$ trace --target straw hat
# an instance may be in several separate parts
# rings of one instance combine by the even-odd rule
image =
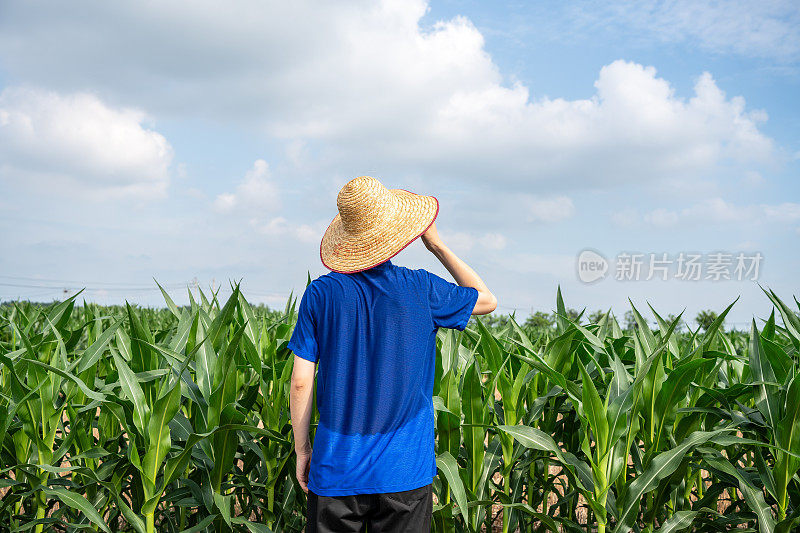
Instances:
[[[329,269],[336,272],[353,273],[371,268],[390,259],[427,230],[436,218],[439,207],[438,200],[432,196],[419,195],[403,189],[388,189],[375,178],[367,176],[361,176],[351,180],[342,187],[337,198],[338,213],[329,225],[320,243],[320,255],[322,263]]]

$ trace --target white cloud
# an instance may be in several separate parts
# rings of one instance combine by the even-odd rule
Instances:
[[[503,254],[490,258],[508,272],[520,274],[543,274],[552,276],[558,279],[562,279],[567,275],[574,275],[576,257],[571,255],[557,254],[540,254],[521,252],[523,253]]]
[[[742,180],[743,184],[752,187],[760,187],[766,183],[764,176],[759,172],[752,170],[747,170],[744,174]]]
[[[207,196],[205,192],[195,187],[190,187],[183,190],[183,194],[189,197],[201,200],[206,200]]]
[[[716,224],[747,225],[766,223],[789,223],[800,221],[800,204],[789,202],[773,205],[769,204],[737,205],[717,197],[704,200],[678,211],[659,208],[644,215],[644,221],[656,227],[673,227],[682,223],[687,224],[709,223]]]
[[[504,249],[507,245],[507,238],[502,233],[490,232],[482,233],[463,231],[453,231],[438,229],[443,241],[448,246],[458,253],[466,253],[478,247],[487,250],[495,251]]]
[[[574,204],[570,198],[565,196],[560,196],[545,198],[534,196],[527,196],[523,198],[524,208],[526,212],[526,217],[528,221],[537,221],[550,223],[557,222],[567,219],[573,216],[575,212]]]
[[[656,0],[647,0],[635,2],[618,0],[599,2],[579,2],[572,4],[570,12],[570,24],[568,28],[562,28],[568,35],[578,37],[591,33],[592,27],[604,27],[617,38],[650,43],[657,41],[670,43],[685,42],[718,53],[734,52],[745,56],[770,58],[781,62],[790,62],[800,58],[800,13],[794,0],[767,0],[755,2],[747,0],[730,0],[723,2],[699,2],[692,0],[675,0],[667,2]]]
[[[214,207],[217,211],[221,212],[225,212],[230,211],[236,206],[236,195],[231,193],[222,193],[217,196],[214,202]]]
[[[736,244],[735,249],[742,251],[758,251],[761,246],[760,243],[753,241],[743,241]]]
[[[229,212],[235,210],[242,210],[248,212],[262,213],[266,214],[276,211],[280,206],[280,201],[278,188],[271,178],[271,174],[268,163],[263,158],[255,161],[253,168],[246,173],[244,178],[236,187],[234,193],[223,193],[218,195],[213,204],[215,209],[220,212]]]
[[[437,103],[436,96],[417,103],[417,108],[430,110],[421,119],[411,114],[400,129],[407,130],[404,138],[398,138],[404,131],[387,133],[387,126],[374,124],[382,113],[372,114],[366,122],[355,116],[340,116],[330,121],[338,126],[312,134],[334,146],[342,161],[357,160],[365,150],[388,166],[412,171],[421,165],[434,172],[483,183],[489,175],[495,184],[525,188],[561,189],[638,182],[656,182],[679,175],[689,180],[715,171],[724,161],[770,163],[774,158],[773,142],[759,131],[757,124],[766,119],[763,112],[746,112],[742,97],[727,98],[708,73],[702,73],[694,87],[695,95],[687,101],[676,96],[668,81],[657,77],[655,69],[619,59],[602,68],[595,84],[598,93],[586,100],[530,99],[528,89],[519,83],[507,89],[491,76],[478,85],[452,87],[448,99]],[[348,129],[355,128],[361,135],[355,138]],[[363,95],[362,100],[369,101],[369,95]]]
[[[645,221],[657,227],[670,227],[675,225],[678,221],[678,213],[661,208],[659,208],[645,215]]]
[[[614,224],[621,227],[632,227],[638,222],[639,218],[637,210],[633,208],[625,208],[611,214],[611,219]]]
[[[260,125],[272,138],[287,140],[289,161],[318,159],[327,171],[365,166],[382,171],[436,174],[485,184],[487,179],[526,190],[559,189],[658,180],[680,175],[689,178],[715,171],[723,161],[766,163],[775,159],[773,142],[757,128],[767,118],[764,112],[746,110],[742,97],[726,97],[708,72],[700,73],[689,100],[677,96],[668,80],[657,77],[655,68],[619,59],[601,68],[591,98],[571,100],[533,96],[523,84],[505,85],[500,71],[484,47],[484,37],[468,19],[458,16],[424,29],[419,23],[428,6],[423,0],[385,0],[379,3],[339,2],[330,5],[295,1],[276,5],[242,1],[236,9],[211,2],[49,4],[48,17],[41,17],[41,7],[20,3],[8,7],[0,23],[0,58],[11,74],[40,82],[74,87],[89,84],[124,101],[138,101],[167,115],[220,119]]]
[[[235,186],[234,191],[218,194],[212,204],[213,209],[219,213],[234,216],[233,221],[238,217],[247,217],[250,226],[258,234],[277,238],[286,242],[300,242],[308,244],[319,243],[330,220],[318,220],[313,223],[299,223],[288,219],[280,213],[283,209],[281,198],[282,187],[278,184],[273,176],[268,163],[262,159],[257,159],[240,182]]]
[[[753,207],[738,207],[718,197],[704,200],[688,208],[684,208],[681,212],[682,217],[694,220],[701,220],[718,223],[728,223],[740,221],[747,217],[752,217]]]
[[[505,249],[507,245],[507,241],[506,237],[502,234],[498,233],[488,233],[480,237],[479,241],[480,245],[487,249],[494,250],[500,250]]]
[[[464,253],[469,251],[474,247],[475,241],[475,237],[471,234],[467,232],[459,232],[439,231],[442,241],[446,243],[451,248],[458,253]]]
[[[262,234],[271,236],[295,238],[305,243],[309,243],[320,242],[327,224],[323,226],[321,221],[314,225],[304,224],[296,224],[281,216],[276,216],[265,222],[263,222],[258,219],[252,219],[251,224]]]
[[[779,222],[791,222],[800,220],[800,203],[785,202],[778,205],[762,205],[760,206],[765,216],[770,219]]]
[[[679,174],[668,177],[654,184],[650,192],[653,197],[659,199],[670,198],[682,201],[691,201],[700,197],[710,197],[717,196],[725,192],[731,185],[731,181],[723,170],[723,175],[722,179],[711,178],[705,179],[699,176],[684,176]]]
[[[0,92],[0,179],[50,187],[56,191],[88,194],[98,198],[135,196],[144,197],[164,197],[169,180],[169,168],[172,158],[172,148],[163,135],[144,126],[147,116],[139,110],[111,107],[92,94],[80,93],[65,95],[30,87],[9,87]]]

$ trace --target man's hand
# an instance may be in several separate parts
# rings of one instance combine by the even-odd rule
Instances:
[[[429,251],[433,251],[439,247],[443,244],[439,235],[434,221],[430,226],[426,232],[421,235],[421,239]]]
[[[315,363],[295,355],[290,388],[290,406],[292,426],[295,440],[295,448],[297,455],[297,467],[296,476],[304,491],[308,493],[307,487],[311,454],[312,448],[308,433],[312,410],[312,399],[314,388]]]
[[[433,222],[429,228],[421,237],[427,249],[434,254],[450,273],[460,286],[467,286],[475,288],[479,294],[472,314],[482,315],[487,314],[495,310],[497,306],[497,300],[474,270],[459,258],[443,243],[438,234],[435,224]]]
[[[308,495],[308,479],[310,463],[312,451],[310,447],[306,449],[296,450],[297,456],[297,460],[296,477],[304,492]]]

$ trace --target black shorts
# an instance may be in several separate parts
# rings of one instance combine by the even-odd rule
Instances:
[[[422,487],[400,492],[338,496],[319,496],[308,490],[308,500],[306,533],[348,533],[353,532],[384,533],[388,532],[395,533],[407,532],[412,533],[427,533],[431,531],[432,506],[432,483]]]

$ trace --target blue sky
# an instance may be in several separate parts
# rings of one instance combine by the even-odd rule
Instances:
[[[639,307],[694,317],[701,308],[720,310],[741,295],[728,323],[741,327],[770,308],[756,281],[791,302],[800,265],[800,109],[800,11],[793,2],[486,2],[410,1],[314,3],[215,2],[103,3],[11,2],[0,5],[0,246],[0,297],[50,300],[84,287],[87,300],[161,305],[154,276],[179,303],[187,301],[186,286],[196,280],[202,287],[240,279],[249,300],[283,306],[290,290],[302,292],[308,271],[314,277],[327,272],[319,260],[319,239],[336,212],[335,195],[347,180],[366,173],[390,186],[435,195],[442,205],[436,225],[447,244],[476,270],[498,297],[501,312],[551,311],[559,284],[570,307],[626,311],[629,298]],[[758,279],[684,280],[674,277],[680,253],[699,253],[707,270],[713,253],[762,257]],[[599,252],[609,263],[606,277],[591,284],[578,279],[577,255],[586,248]],[[448,275],[419,242],[394,257],[395,263]],[[616,279],[620,253],[643,254],[642,280]],[[672,260],[667,280],[645,280],[650,253]]]

